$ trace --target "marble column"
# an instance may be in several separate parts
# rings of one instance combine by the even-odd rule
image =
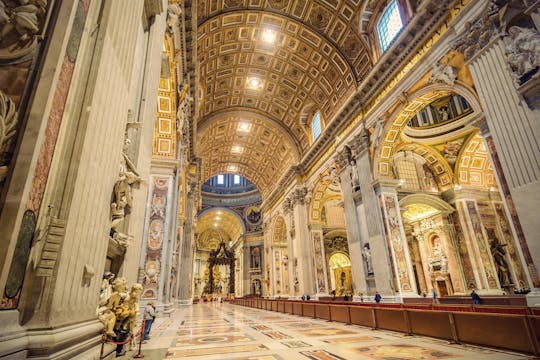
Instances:
[[[385,233],[394,273],[395,287],[400,297],[413,297],[418,296],[409,250],[403,224],[396,190],[399,185],[399,180],[379,180],[377,192],[379,196],[385,229]]]
[[[300,292],[313,296],[317,291],[314,274],[315,270],[313,255],[313,246],[308,227],[308,211],[306,201],[307,189],[302,187],[297,187],[292,192],[290,200],[292,207],[292,214],[294,222],[294,228],[292,229],[294,236],[296,258],[298,262],[297,267],[298,278],[300,287]]]
[[[188,183],[188,187],[186,197],[186,218],[181,238],[179,272],[181,275],[183,281],[179,283],[177,300],[179,305],[191,305],[193,300],[192,288],[193,270],[193,261],[194,249],[193,245],[194,241],[194,210],[196,206],[195,201],[196,197],[197,185],[196,180],[190,179]]]
[[[328,276],[327,272],[328,266],[326,259],[324,244],[323,233],[321,224],[309,224],[310,233],[310,237],[312,241],[313,251],[313,255],[315,269],[314,274],[317,293],[316,294],[317,298],[318,297],[330,294],[329,293]]]
[[[472,190],[463,190],[456,191],[455,207],[458,213],[460,223],[459,226],[463,233],[465,244],[467,248],[467,255],[472,267],[472,271],[475,279],[475,287],[483,293],[494,294],[501,294],[499,282],[490,249],[485,228],[482,223],[480,214],[475,196],[472,192]]]
[[[355,295],[363,294],[368,296],[368,287],[366,281],[366,267],[362,257],[363,244],[367,239],[360,234],[361,223],[365,226],[365,218],[358,212],[354,197],[355,194],[351,180],[351,171],[357,171],[354,167],[350,165],[350,152],[347,148],[339,152],[335,160],[338,165],[340,170],[339,175],[339,181],[343,200],[349,255],[351,260],[352,284]],[[363,203],[358,206],[363,209]]]
[[[511,210],[516,214],[524,235],[525,243],[520,244],[524,254],[529,250],[535,266],[528,269],[535,286],[539,287],[537,272],[540,267],[540,242],[536,241],[540,230],[540,224],[536,214],[540,206],[540,122],[516,89],[520,84],[519,74],[513,72],[506,54],[507,48],[505,41],[512,47],[512,39],[501,26],[496,15],[501,9],[493,2],[479,19],[474,22],[456,42],[456,49],[464,53],[467,61],[486,117],[486,121],[492,136],[492,141],[500,162],[501,168],[509,190],[508,196],[514,206]],[[470,36],[471,31],[483,35],[480,37]]]
[[[368,136],[363,132],[356,135],[353,141],[350,143],[353,157],[355,162],[361,196],[361,208],[364,215],[360,217],[361,223],[361,235],[366,238],[361,240],[364,245],[368,242],[370,250],[376,289],[383,297],[393,296],[398,289],[394,289],[392,277],[392,270],[389,256],[389,252],[384,234],[383,220],[381,214],[381,208],[374,188],[371,169],[372,169],[370,156]]]

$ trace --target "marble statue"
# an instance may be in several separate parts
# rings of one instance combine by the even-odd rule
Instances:
[[[513,72],[515,82],[519,85],[522,83],[522,77],[534,71],[537,71],[540,66],[540,35],[536,30],[517,26],[512,26],[508,31],[509,35],[506,39],[506,51],[508,62]]]
[[[433,66],[433,70],[427,83],[432,83],[441,82],[449,85],[453,85],[457,77],[457,73],[455,68],[451,66],[446,63],[437,63]]]
[[[362,253],[364,260],[366,264],[367,272],[368,275],[372,275],[374,272],[373,270],[372,257],[369,243],[366,243],[363,248]]]
[[[115,337],[117,335],[114,331],[115,325],[117,320],[116,315],[119,311],[125,298],[127,297],[126,292],[127,288],[127,284],[125,278],[116,278],[112,284],[112,293],[109,297],[106,304],[106,309],[102,313],[98,315],[99,320],[105,325],[105,331],[107,335],[111,337]]]

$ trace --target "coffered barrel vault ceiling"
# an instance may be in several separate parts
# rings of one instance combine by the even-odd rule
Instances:
[[[199,66],[200,92],[197,151],[203,160],[203,181],[219,173],[237,172],[256,184],[264,198],[290,166],[297,164],[310,147],[309,123],[314,112],[320,111],[324,123],[331,120],[372,66],[365,43],[359,35],[361,1],[346,0],[324,1],[238,0],[209,0],[198,2],[197,54]],[[276,38],[265,42],[265,33],[268,29]],[[249,131],[241,131],[242,124],[249,124]]]

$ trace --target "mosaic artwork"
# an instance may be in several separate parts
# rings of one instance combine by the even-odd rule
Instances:
[[[263,334],[273,339],[288,339],[292,337],[290,336],[278,331],[264,331]]]
[[[459,355],[447,353],[442,351],[413,345],[403,344],[397,344],[391,345],[380,345],[356,348],[355,350],[358,352],[376,359],[389,360],[394,360],[398,359],[407,360],[432,360],[460,357]]]
[[[239,332],[243,331],[238,327],[230,326],[228,327],[203,328],[184,329],[177,331],[177,335],[181,336],[192,335],[204,335],[209,334],[230,333]]]
[[[254,356],[237,358],[231,359],[234,360],[284,360],[283,358],[278,355],[273,354],[272,355],[268,355]]]
[[[250,344],[248,345],[229,346],[223,347],[202,348],[194,349],[175,349],[168,351],[166,355],[166,359],[174,359],[183,357],[196,356],[201,356],[217,354],[227,354],[241,352],[253,352],[257,351],[268,350],[268,348],[261,344]]]
[[[313,336],[311,337],[318,336],[339,335],[356,334],[356,332],[342,329],[334,328],[320,328],[318,329],[306,329],[302,331],[302,335],[307,336]]]
[[[254,339],[246,335],[213,335],[211,336],[205,336],[193,338],[191,337],[185,337],[187,338],[177,340],[176,346],[197,345],[206,344],[225,343],[229,343],[246,342]]]
[[[380,339],[379,337],[369,336],[357,336],[353,337],[349,337],[339,338],[329,339],[323,340],[324,342],[334,344],[354,343],[358,342],[371,341],[375,340]]]
[[[259,331],[266,330],[270,330],[270,328],[264,325],[252,325],[254,326],[250,326],[254,329]]]
[[[302,354],[310,359],[315,360],[346,360],[346,359],[326,351],[322,350],[315,350],[311,351],[305,351],[300,353]]]
[[[289,348],[295,348],[308,347],[313,346],[309,344],[302,341],[296,340],[292,340],[294,341],[285,341],[281,342],[281,343]]]

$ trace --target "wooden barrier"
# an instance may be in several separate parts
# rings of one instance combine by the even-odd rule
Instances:
[[[302,310],[302,315],[305,317],[310,317],[315,318],[315,305],[312,303],[303,303]]]
[[[353,324],[369,327],[374,327],[374,320],[373,315],[374,313],[371,308],[367,307],[350,307],[350,322]]]
[[[415,334],[450,340],[454,340],[450,316],[448,312],[414,310],[410,310],[408,314],[411,332]]]
[[[530,353],[534,353],[536,349],[527,325],[527,320],[525,316],[515,315],[486,314],[474,313],[455,313],[454,316],[456,329],[460,341],[470,343],[490,346]]]
[[[408,332],[408,327],[405,321],[404,311],[399,309],[381,308],[377,308],[375,311],[376,320],[377,324],[377,328],[396,331],[403,332]]]
[[[293,302],[287,301],[284,304],[284,312],[289,314],[293,314]]]
[[[423,305],[411,310],[406,305],[403,309],[398,306],[384,306],[354,303],[348,304],[334,304],[325,302],[255,299],[236,299],[231,302],[240,305],[288,313],[301,316],[335,321],[369,327],[395,331],[438,338],[456,342],[461,342],[506,349],[531,354],[540,355],[540,316],[532,315],[470,312],[465,310],[468,306],[453,305],[433,306],[433,308],[452,308],[453,311],[430,310],[422,309]]]
[[[313,317],[326,320],[330,320],[330,306],[325,304],[315,304],[315,316]]]
[[[294,302],[293,305],[293,314],[295,315],[304,316],[303,313],[303,306],[302,302]]]
[[[340,305],[329,305],[330,313],[330,320],[349,324],[350,322],[350,306]]]

